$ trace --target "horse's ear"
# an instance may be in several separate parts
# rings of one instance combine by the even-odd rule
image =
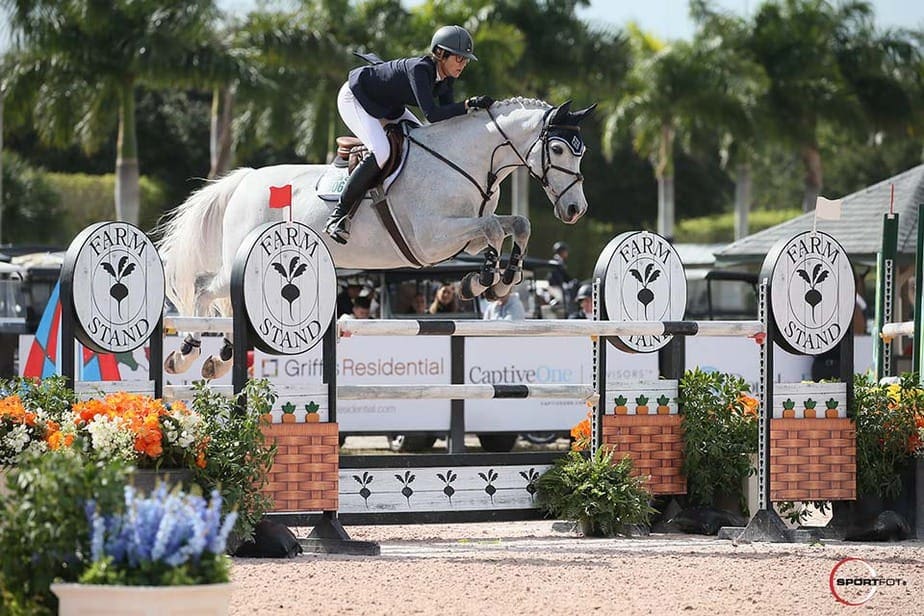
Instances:
[[[572,114],[573,122],[574,124],[578,124],[587,117],[591,115],[597,106],[597,103],[595,103],[590,106],[584,109],[577,111]]]
[[[551,120],[551,124],[559,124],[564,123],[570,112],[570,107],[573,101],[568,100],[556,108],[552,116]]]

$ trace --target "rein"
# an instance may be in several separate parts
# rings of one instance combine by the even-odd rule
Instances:
[[[551,163],[551,157],[549,153],[549,131],[551,127],[548,120],[548,116],[555,108],[550,108],[545,113],[543,121],[543,127],[535,141],[531,144],[524,157],[518,150],[497,121],[489,107],[485,109],[504,141],[493,149],[485,188],[470,174],[448,158],[417,140],[408,132],[406,136],[409,141],[418,146],[459,173],[475,186],[482,198],[479,208],[478,217],[483,216],[485,207],[495,192],[499,172],[509,167],[525,166],[531,177],[539,181],[543,188],[552,193],[556,197],[552,205],[557,205],[563,195],[575,185],[583,180],[583,175],[579,173]],[[560,194],[549,186],[548,173],[552,168],[575,178]],[[520,162],[494,169],[495,157],[500,149],[509,146]],[[527,159],[535,146],[542,143],[541,158],[542,175],[537,174],[528,164]]]

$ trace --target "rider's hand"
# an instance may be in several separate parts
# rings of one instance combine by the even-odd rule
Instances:
[[[485,95],[475,96],[471,97],[466,100],[466,107],[469,109],[486,109],[492,105],[495,102],[493,98]]]

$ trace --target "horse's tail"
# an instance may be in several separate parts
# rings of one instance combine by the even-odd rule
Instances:
[[[198,277],[217,272],[222,262],[222,229],[224,213],[232,194],[247,174],[251,172],[252,168],[240,168],[206,185],[194,193],[183,203],[175,209],[173,214],[154,231],[161,237],[157,244],[164,263],[166,295],[182,315],[196,315],[196,283]]]

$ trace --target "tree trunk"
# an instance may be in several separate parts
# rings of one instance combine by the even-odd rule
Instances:
[[[234,89],[229,86],[223,86],[214,90],[211,112],[210,133],[210,164],[209,179],[213,179],[225,174],[230,170],[232,155],[232,127],[234,96]]]
[[[661,137],[656,168],[656,174],[658,181],[658,212],[657,231],[663,237],[672,242],[674,238],[675,214],[674,188],[673,153],[674,130],[672,125],[665,123],[661,129]]]
[[[811,144],[802,147],[802,157],[806,172],[803,205],[803,212],[809,212],[814,211],[817,199],[821,191],[823,178],[820,152],[816,144]]]
[[[115,185],[115,203],[117,220],[128,222],[137,225],[139,221],[140,201],[140,184],[137,151],[134,92],[132,84],[128,84],[123,87],[120,103]]]
[[[734,234],[734,239],[737,240],[747,236],[749,228],[748,222],[749,210],[751,206],[751,191],[752,181],[750,164],[746,162],[739,163],[736,167]]]
[[[674,238],[674,225],[675,221],[674,198],[674,177],[672,173],[664,175],[658,179],[658,223],[657,228],[658,234],[672,242]]]

